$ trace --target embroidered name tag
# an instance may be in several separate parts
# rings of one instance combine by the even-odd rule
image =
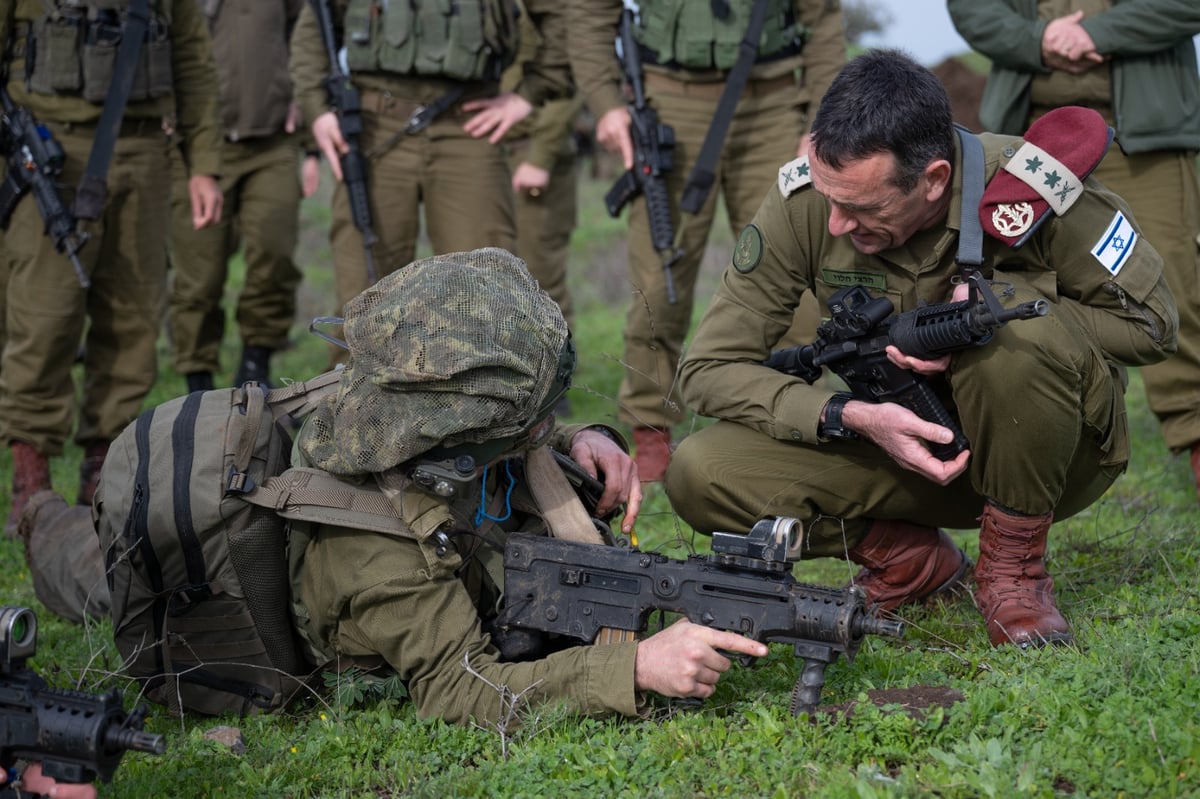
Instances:
[[[1090,252],[1113,276],[1117,275],[1123,266],[1129,254],[1133,249],[1139,236],[1123,213],[1117,212],[1105,232]]]
[[[853,271],[839,271],[823,267],[820,271],[821,280],[830,286],[846,287],[860,284],[868,288],[886,292],[887,284],[886,276],[882,274],[868,273]]]

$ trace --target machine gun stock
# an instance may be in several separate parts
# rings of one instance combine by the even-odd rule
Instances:
[[[908,408],[922,418],[952,430],[955,438],[948,444],[934,444],[929,449],[939,459],[950,460],[969,447],[969,442],[922,375],[895,365],[886,356],[886,346],[893,345],[906,355],[930,361],[956,351],[988,344],[996,330],[1010,321],[1036,318],[1048,314],[1050,305],[1044,300],[1027,301],[1009,309],[1003,307],[983,277],[977,271],[968,277],[969,299],[944,304],[925,306],[894,315],[894,304],[885,297],[872,297],[864,286],[857,285],[841,289],[829,298],[830,319],[821,323],[814,343],[773,352],[763,364],[813,384],[826,366],[845,381],[855,399],[873,403],[893,402]]]
[[[78,783],[111,780],[125,752],[136,751],[158,754],[166,752],[163,736],[142,731],[146,710],[143,705],[127,715],[123,709],[122,694],[116,689],[99,696],[79,691],[53,689],[25,664],[36,652],[37,618],[29,608],[0,607],[0,715],[0,766],[10,767],[19,759],[41,760],[43,774],[62,782]]]
[[[589,544],[518,533],[509,537],[505,554],[505,604],[497,626],[564,635],[591,643],[602,629],[645,631],[652,611],[680,613],[694,623],[742,634],[758,641],[790,643],[805,666],[792,692],[791,713],[814,713],[824,684],[826,667],[842,654],[852,661],[867,635],[903,636],[904,623],[879,618],[867,612],[865,594],[856,587],[838,589],[798,583],[785,556],[800,523],[790,518],[766,519],[757,522],[748,535],[714,532],[711,555],[693,555],[682,561],[651,552]]]

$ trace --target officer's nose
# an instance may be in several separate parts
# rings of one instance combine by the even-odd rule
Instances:
[[[832,207],[829,219],[828,228],[831,235],[836,237],[845,235],[851,232],[857,228],[858,224],[854,216],[840,209],[836,205]]]

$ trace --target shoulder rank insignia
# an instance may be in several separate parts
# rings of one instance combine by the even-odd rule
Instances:
[[[787,197],[799,189],[811,184],[812,180],[810,172],[808,156],[801,156],[780,167],[778,174],[778,188],[783,196]]]
[[[1015,249],[1021,246],[1050,214],[1064,215],[1083,193],[1083,182],[1103,158],[1113,138],[1113,133],[1100,114],[1093,110],[1075,106],[1065,106],[1050,111],[1030,126],[1020,147],[1005,149],[1009,159],[987,185],[980,207],[980,220],[985,231]]]

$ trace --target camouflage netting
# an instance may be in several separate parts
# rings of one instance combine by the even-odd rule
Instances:
[[[314,466],[343,477],[383,471],[439,445],[450,446],[496,440],[525,433],[565,389],[558,365],[569,333],[557,304],[537,285],[520,259],[502,249],[492,248],[425,258],[390,274],[345,305],[344,330],[350,356],[337,393],[315,411],[299,434],[298,446]]]

